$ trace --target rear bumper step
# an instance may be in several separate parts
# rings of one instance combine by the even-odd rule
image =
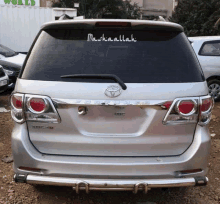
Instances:
[[[76,190],[76,193],[79,193],[80,190],[85,190],[87,194],[90,190],[109,191],[132,191],[136,193],[140,190],[146,192],[152,188],[157,188],[178,187],[197,186],[206,185],[208,181],[208,177],[182,178],[156,179],[82,179],[76,178],[54,177],[47,176],[31,175],[27,175],[15,174],[14,177],[15,182],[34,184],[54,185],[57,186],[69,186]]]

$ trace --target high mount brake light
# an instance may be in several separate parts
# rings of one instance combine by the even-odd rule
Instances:
[[[129,22],[98,22],[94,25],[97,27],[131,27],[131,23]]]
[[[49,97],[45,96],[34,95],[26,94],[13,94],[11,97],[11,108],[12,106],[11,114],[14,121],[18,123],[22,123],[26,121],[34,121],[43,122],[54,123],[58,123],[60,122],[60,118],[56,109],[53,103]]]

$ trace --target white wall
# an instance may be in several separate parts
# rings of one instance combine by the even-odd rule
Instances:
[[[27,6],[10,6],[0,5],[0,43],[18,52],[28,52],[29,49],[42,24],[49,21],[52,21],[52,8],[31,7]]]
[[[66,9],[42,7],[18,6],[0,5],[0,43],[12,49],[17,52],[28,52],[29,49],[32,43],[40,29],[41,25],[46,22],[53,21],[55,18],[55,16],[60,16],[65,13],[73,17],[77,15],[77,9]]]

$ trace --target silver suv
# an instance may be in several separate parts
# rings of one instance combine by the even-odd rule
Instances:
[[[210,120],[213,101],[209,95],[207,85],[202,71],[195,54],[181,26],[173,23],[137,20],[66,20],[44,24],[36,38],[25,61],[14,91],[11,97],[11,113],[15,124],[12,134],[12,145],[14,160],[15,181],[33,184],[42,184],[66,186],[71,186],[77,193],[81,190],[88,192],[92,190],[130,190],[136,193],[140,191],[147,192],[150,188],[206,185],[208,180],[206,176],[208,170],[207,163],[210,147],[210,137],[207,125]]]

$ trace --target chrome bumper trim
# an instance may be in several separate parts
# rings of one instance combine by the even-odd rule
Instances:
[[[178,187],[196,186],[198,182],[198,178],[183,178],[161,179],[107,179],[83,179],[73,178],[53,177],[47,176],[31,175],[27,175],[26,179],[26,183],[33,184],[55,185],[56,186],[69,186],[76,190],[76,193],[79,193],[80,190],[85,190],[88,194],[90,190],[113,191],[132,191],[136,193],[140,190],[146,192],[152,188]],[[206,185],[208,181],[208,177],[199,178],[200,185]]]

